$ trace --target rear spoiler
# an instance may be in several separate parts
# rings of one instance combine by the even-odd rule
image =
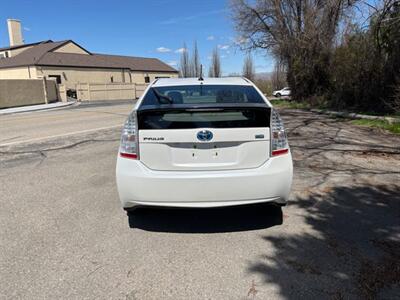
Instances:
[[[218,111],[222,111],[232,109],[242,109],[240,108],[247,109],[251,108],[260,109],[270,109],[270,106],[267,105],[267,103],[208,103],[204,104],[171,104],[149,105],[143,105],[138,108],[136,112],[157,111],[174,111],[178,110],[183,111],[189,111],[187,112],[194,111],[198,112],[201,111],[207,112]]]

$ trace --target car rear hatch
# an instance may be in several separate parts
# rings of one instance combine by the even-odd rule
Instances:
[[[141,107],[137,110],[140,159],[148,168],[155,170],[178,171],[217,170],[246,169],[259,167],[269,158],[270,148],[270,108],[264,103],[220,103],[216,104],[201,104],[197,105],[177,104],[147,105]]]

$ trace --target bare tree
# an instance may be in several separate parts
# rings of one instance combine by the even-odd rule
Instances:
[[[211,63],[208,74],[209,77],[221,77],[222,73],[220,60],[220,56],[219,52],[218,47],[215,47],[213,51],[211,59]]]
[[[190,64],[188,51],[186,45],[184,42],[181,54],[180,63],[180,77],[186,78],[191,76]]]
[[[197,41],[194,42],[194,43],[190,66],[191,68],[191,75],[195,77],[200,77],[200,61],[198,48],[197,43]]]
[[[248,79],[252,81],[254,80],[255,76],[255,70],[253,60],[253,58],[249,52],[244,61],[243,70],[243,76]]]
[[[400,0],[381,0],[374,3],[367,0],[366,4],[372,12],[370,16],[370,24],[369,28],[373,43],[368,49],[368,53],[373,53],[372,60],[363,60],[375,64],[370,76],[362,76],[371,78],[373,74],[378,74],[376,65],[379,61],[382,67],[380,76],[372,82],[366,82],[365,86],[372,89],[371,94],[374,93],[374,96],[364,97],[367,99],[362,99],[363,103],[369,103],[371,107],[379,107],[379,103],[383,103],[382,111],[400,112]],[[376,53],[372,52],[376,46]]]
[[[287,76],[288,82],[297,98],[304,98],[312,94],[318,93],[319,89],[327,88],[327,79],[331,52],[338,25],[345,10],[358,0],[331,0],[327,1],[313,0],[231,0],[232,15],[236,29],[242,40],[247,42],[241,44],[242,48],[247,49],[259,48],[268,50],[278,59],[283,61],[287,68]]]
[[[277,60],[275,64],[274,69],[272,73],[271,79],[272,83],[272,87],[274,90],[278,90],[283,88],[287,85],[286,82],[286,73],[285,66],[281,61]]]
[[[385,47],[385,37],[387,40],[387,34],[384,32],[391,28],[391,27],[395,27],[399,23],[400,19],[399,13],[400,9],[400,0],[380,0],[379,3],[381,7],[376,6],[376,7],[367,2],[367,5],[373,10],[372,17],[374,18],[374,22],[373,26],[375,37],[379,50]],[[398,37],[398,34],[395,36]]]

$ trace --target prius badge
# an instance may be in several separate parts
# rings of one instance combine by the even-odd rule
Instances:
[[[213,136],[213,133],[211,131],[207,130],[202,130],[197,133],[197,139],[203,142],[209,141],[212,140]]]

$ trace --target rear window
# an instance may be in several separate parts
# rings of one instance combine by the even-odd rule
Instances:
[[[142,105],[177,104],[206,104],[229,103],[266,103],[254,87],[250,86],[226,85],[201,85],[157,87],[150,88],[143,100]]]
[[[199,111],[195,110],[179,109],[172,109],[146,110],[138,111],[138,117],[139,129],[181,129],[204,128],[243,128],[247,127],[251,128],[258,127],[269,127],[270,108],[264,108],[254,107],[250,108],[232,108],[225,108],[218,111],[211,109],[208,112],[205,108]]]

